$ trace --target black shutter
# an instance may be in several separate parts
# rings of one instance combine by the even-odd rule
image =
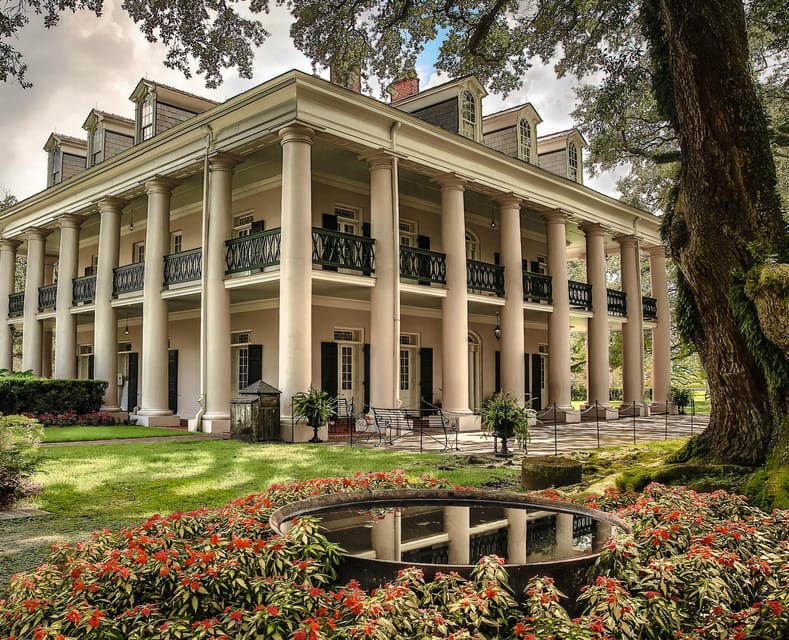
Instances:
[[[528,271],[528,260],[526,259],[522,259],[522,271]]]
[[[524,392],[526,400],[529,400],[531,397],[531,393],[529,381],[530,379],[529,373],[530,367],[529,368],[530,360],[529,353],[524,353]]]
[[[494,392],[501,392],[501,352],[497,350],[495,353],[495,364],[494,369],[495,375],[495,379]]]
[[[430,236],[418,235],[417,238],[417,247],[426,250],[430,250]]]
[[[530,264],[530,271],[534,273],[539,273],[540,271],[540,265],[539,261],[531,261]]]
[[[501,260],[500,253],[498,252],[494,252],[494,264],[498,266],[502,265],[501,264]]]
[[[369,408],[370,400],[371,365],[370,358],[370,344],[365,344],[363,348],[364,371],[363,390],[363,410],[365,411]]]
[[[168,350],[168,408],[173,414],[177,414],[178,408],[178,403],[177,399],[178,395],[178,350],[170,349],[172,350]]]
[[[337,241],[333,238],[324,238],[324,243],[321,258],[324,262],[331,262],[338,263],[340,256],[336,253]],[[338,231],[338,222],[336,214],[322,213],[322,228],[327,230]],[[337,266],[331,266],[323,265],[322,268],[329,271],[337,271]],[[336,396],[336,387],[334,393]]]
[[[260,344],[249,344],[247,348],[248,350],[248,383],[250,384],[262,380],[262,356],[263,346]]]
[[[371,235],[371,224],[368,222],[363,222],[362,225],[362,233],[363,237],[369,238],[373,237]]]
[[[540,385],[542,374],[543,360],[541,354],[537,353],[532,354],[532,408],[538,411],[542,409],[541,400],[541,389]]]
[[[130,352],[128,355],[128,376],[127,399],[127,411],[132,411],[138,404],[137,398],[138,392],[139,362],[139,354],[136,352]]]
[[[420,397],[431,404],[433,403],[433,348],[422,347],[419,352],[420,364]]]
[[[329,394],[330,397],[336,397],[338,392],[338,378],[337,374],[338,362],[338,347],[337,343],[331,342],[321,342],[321,390]]]
[[[88,358],[88,379],[94,379],[94,355],[90,354]]]

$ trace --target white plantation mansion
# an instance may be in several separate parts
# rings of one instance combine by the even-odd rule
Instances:
[[[57,378],[91,377],[108,381],[103,411],[134,411],[140,424],[165,425],[188,421],[191,428],[209,432],[228,431],[231,400],[241,388],[261,378],[281,391],[282,436],[289,436],[292,395],[313,386],[353,400],[356,407],[417,407],[422,397],[456,416],[463,429],[479,424],[474,410],[498,390],[530,399],[536,409],[558,408],[559,420],[580,420],[570,401],[570,333],[583,330],[587,336],[588,403],[601,403],[601,418],[609,418],[609,331],[623,331],[623,401],[644,413],[644,330],[652,330],[654,402],[665,403],[670,387],[669,318],[665,258],[655,217],[583,186],[583,138],[575,129],[538,137],[540,118],[531,103],[486,116],[480,111],[484,88],[470,76],[419,92],[416,78],[394,83],[390,104],[314,76],[292,70],[220,104],[144,79],[133,90],[134,120],[93,109],[84,122],[87,141],[53,133],[47,142],[49,188],[0,213],[0,367],[11,368],[13,335],[22,334],[22,368]],[[606,289],[606,254],[620,252],[622,291]],[[652,297],[641,297],[640,253],[650,256]],[[568,281],[567,260],[585,258],[587,282]],[[24,290],[14,290],[16,255],[27,255]]]

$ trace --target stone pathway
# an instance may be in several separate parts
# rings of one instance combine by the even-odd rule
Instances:
[[[50,512],[34,508],[14,508],[9,510],[0,511],[0,521],[19,519],[23,519],[47,515],[50,515]]]

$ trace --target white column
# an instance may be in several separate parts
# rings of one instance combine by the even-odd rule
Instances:
[[[118,266],[120,237],[120,221],[122,209],[124,205],[123,201],[113,198],[107,198],[99,201],[100,223],[97,272],[94,311],[94,378],[108,382],[101,410],[105,412],[119,412],[117,377],[117,319],[116,310],[112,307],[113,293],[113,270]]]
[[[446,257],[446,279],[447,295],[442,302],[442,353],[443,387],[442,401],[444,410],[456,413],[469,414],[468,346],[468,295],[466,261],[464,195],[464,180],[452,176],[437,179],[441,189],[442,244]]]
[[[208,230],[207,245],[203,251],[203,267],[206,271],[205,282],[206,309],[205,325],[206,339],[204,360],[206,368],[205,411],[202,428],[208,432],[222,432],[230,430],[231,370],[231,329],[230,296],[224,285],[227,253],[225,242],[232,236],[232,190],[233,170],[239,159],[222,153],[209,158]]]
[[[370,405],[377,407],[396,407],[398,395],[397,361],[395,355],[399,339],[397,332],[395,296],[399,294],[399,255],[395,255],[394,248],[395,235],[392,183],[392,158],[385,156],[369,159],[370,181],[370,208],[371,234],[375,241],[375,285],[371,292],[370,359],[375,365],[375,373],[372,377],[370,391]]]
[[[652,296],[656,299],[657,313],[657,327],[652,330],[653,374],[653,404],[662,406],[665,411],[665,402],[670,399],[671,371],[670,330],[670,308],[668,294],[666,264],[666,254],[664,246],[655,246],[647,249],[650,262],[651,290]]]
[[[13,334],[11,326],[8,324],[9,296],[14,292],[15,284],[16,260],[16,250],[21,242],[9,239],[0,239],[0,369],[6,369],[10,372],[13,368]]]
[[[566,559],[572,556],[573,548],[573,521],[574,517],[572,514],[560,513],[556,513],[556,541],[555,552],[557,560]]]
[[[289,126],[280,131],[282,151],[282,183],[279,340],[279,388],[282,392],[281,399],[281,414],[284,436],[290,438],[291,403],[293,395],[310,387],[312,366],[311,350],[312,342],[312,244],[311,161],[312,129],[296,126]]]
[[[619,414],[635,401],[638,413],[643,409],[643,333],[642,302],[640,276],[639,246],[637,237],[630,235],[615,238],[620,247],[620,256],[622,289],[626,295],[627,321],[622,325],[623,356],[623,404]]]
[[[548,326],[549,334],[548,377],[550,410],[555,402],[558,409],[566,414],[575,414],[571,404],[570,383],[570,367],[571,363],[569,304],[566,241],[566,226],[567,214],[560,211],[554,211],[543,214],[546,226],[548,251],[548,269],[552,279],[553,311],[549,316]],[[557,419],[564,419],[561,415]]]
[[[27,245],[27,261],[25,283],[22,366],[23,370],[32,370],[36,376],[41,376],[42,352],[42,338],[43,330],[42,323],[37,319],[39,288],[44,284],[44,254],[46,237],[50,231],[44,229],[32,228],[26,233]]]
[[[448,552],[448,558],[449,564],[471,564],[470,555],[470,508],[462,506],[444,507],[444,528],[449,537]],[[473,560],[474,564],[477,559]]]
[[[520,199],[508,194],[497,199],[499,205],[501,258],[504,269],[505,302],[501,317],[501,383],[502,391],[510,394],[519,399],[524,399],[524,341],[522,249],[520,215]]]
[[[169,248],[169,224],[171,193],[175,183],[167,178],[157,177],[145,183],[148,202],[145,248],[143,303],[141,407],[138,412],[139,423],[148,426],[174,426],[180,422],[168,408],[168,301],[162,298],[164,256]]]
[[[596,402],[607,407],[609,403],[609,382],[610,376],[608,314],[604,230],[600,224],[589,223],[582,226],[586,239],[586,263],[587,281],[592,287],[592,304],[593,316],[588,318],[587,339],[588,350],[587,365],[587,404],[592,406]]]
[[[57,284],[55,342],[56,346],[55,377],[62,379],[76,379],[77,338],[76,327],[76,317],[70,313],[73,300],[73,279],[77,277],[80,227],[84,219],[80,216],[72,215],[65,215],[58,218],[60,229],[60,240],[58,266],[58,279]]]
[[[508,534],[507,538],[508,546],[506,562],[509,564],[520,564],[526,562],[527,550],[527,509],[507,508],[504,512],[508,522]]]
[[[383,516],[374,521],[371,531],[371,545],[375,553],[375,558],[380,560],[399,561],[401,556],[400,551],[401,542],[400,535],[401,534],[400,527],[401,522],[400,513],[392,509],[387,509]]]

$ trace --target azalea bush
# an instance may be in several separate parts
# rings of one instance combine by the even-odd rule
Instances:
[[[585,504],[619,512],[633,527],[631,534],[620,533],[606,543],[593,578],[579,598],[582,615],[571,618],[551,578],[533,578],[524,594],[511,593],[501,559],[491,556],[481,559],[468,581],[453,573],[426,576],[416,569],[403,570],[389,585],[367,592],[356,583],[337,584],[338,548],[323,537],[315,520],[304,518],[285,535],[274,535],[267,523],[273,510],[292,501],[335,492],[440,486],[441,482],[429,477],[409,478],[403,471],[273,485],[265,492],[238,499],[220,508],[152,517],[136,528],[96,532],[86,543],[55,545],[49,563],[13,579],[7,599],[0,602],[0,638],[98,639],[289,638],[303,640],[375,638],[385,640],[416,638],[633,639],[781,638],[789,635],[789,512],[762,513],[738,497],[721,492],[706,495],[652,484],[643,494],[610,493],[585,499]],[[555,490],[540,495],[562,498]]]

